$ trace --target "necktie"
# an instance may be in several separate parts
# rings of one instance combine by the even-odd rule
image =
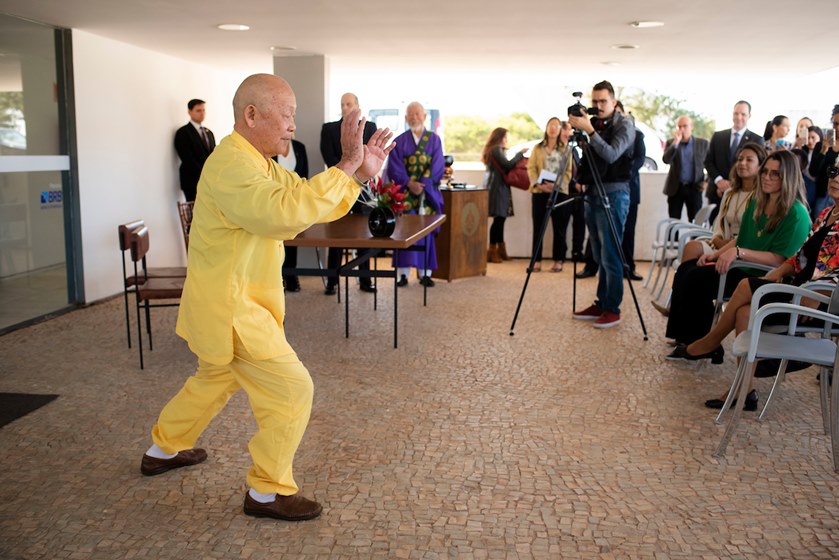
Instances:
[[[199,129],[200,131],[200,135],[204,144],[206,149],[209,151],[210,148],[209,145],[208,137],[206,133],[206,129],[204,127],[200,127]]]
[[[730,148],[729,157],[731,162],[734,163],[735,155],[739,144],[740,134],[739,132],[734,132],[732,135],[732,142]]]

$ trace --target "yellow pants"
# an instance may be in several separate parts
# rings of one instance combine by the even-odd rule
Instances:
[[[258,492],[291,495],[298,491],[292,472],[293,457],[305,431],[311,411],[313,386],[309,373],[294,353],[266,360],[256,360],[247,353],[238,336],[234,335],[234,360],[220,367],[200,359],[196,373],[188,379],[177,395],[164,407],[152,432],[153,442],[169,454],[194,447],[199,436],[232,395],[242,388],[247,393],[252,410],[258,425],[258,431],[248,444],[253,463],[247,475],[247,484]]]

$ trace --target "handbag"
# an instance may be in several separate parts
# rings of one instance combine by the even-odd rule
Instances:
[[[530,186],[530,180],[527,172],[528,158],[524,157],[516,163],[515,167],[508,172],[505,173],[496,160],[493,157],[493,163],[507,185],[514,188],[525,190],[529,190]]]

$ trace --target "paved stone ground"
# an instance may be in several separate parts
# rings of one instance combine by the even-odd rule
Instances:
[[[56,401],[0,430],[0,559],[362,558],[686,558],[839,558],[839,480],[830,463],[828,438],[822,433],[813,369],[791,375],[767,421],[760,424],[747,412],[724,461],[710,457],[723,431],[701,403],[730,384],[734,361],[697,370],[665,362],[664,321],[651,307],[647,290],[636,288],[651,340],[645,342],[627,292],[623,325],[603,332],[571,318],[571,272],[534,274],[513,338],[508,332],[524,278],[524,260],[490,266],[489,276],[437,284],[425,309],[416,283],[400,291],[400,348],[392,349],[392,288],[383,289],[375,313],[371,295],[351,289],[352,338],[344,339],[342,307],[322,293],[319,279],[303,278],[303,292],[288,295],[288,336],[315,380],[313,416],[294,465],[303,493],[324,503],[324,516],[312,522],[289,523],[245,517],[241,511],[249,436],[255,428],[244,394],[236,395],[199,441],[211,455],[205,464],[149,479],[139,475],[139,461],[158,411],[194,369],[195,359],[174,332],[175,309],[154,313],[156,346],[140,372],[136,350],[127,350],[120,298],[0,337],[0,390],[60,394]],[[589,305],[596,281],[578,281],[578,307]],[[760,380],[758,387],[765,395],[769,380]]]

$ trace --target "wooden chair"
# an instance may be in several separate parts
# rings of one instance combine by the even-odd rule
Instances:
[[[149,340],[149,349],[153,351],[150,309],[158,307],[178,307],[180,303],[151,303],[151,301],[181,299],[185,277],[173,278],[149,278],[147,274],[146,258],[149,248],[149,235],[148,228],[142,227],[131,231],[128,235],[130,250],[130,256],[133,263],[135,279],[145,279],[144,283],[135,283],[133,290],[135,295],[137,319],[138,343],[140,358],[140,368],[144,368],[142,341],[142,330],[140,314],[141,305],[145,308],[146,329]]]
[[[178,209],[185,246],[188,253],[189,239],[189,234],[193,217],[193,212],[194,202],[182,202],[178,201]]]
[[[129,311],[128,294],[134,291],[134,288],[138,282],[136,276],[129,276],[126,266],[125,257],[126,252],[130,249],[130,233],[138,229],[145,227],[144,220],[135,220],[118,226],[119,244],[122,256],[122,263],[124,302],[128,347],[131,348],[130,322]],[[144,276],[140,279],[140,283],[144,283],[147,279],[154,278],[185,278],[186,274],[186,267],[167,267],[165,268],[149,268],[144,270]]]

